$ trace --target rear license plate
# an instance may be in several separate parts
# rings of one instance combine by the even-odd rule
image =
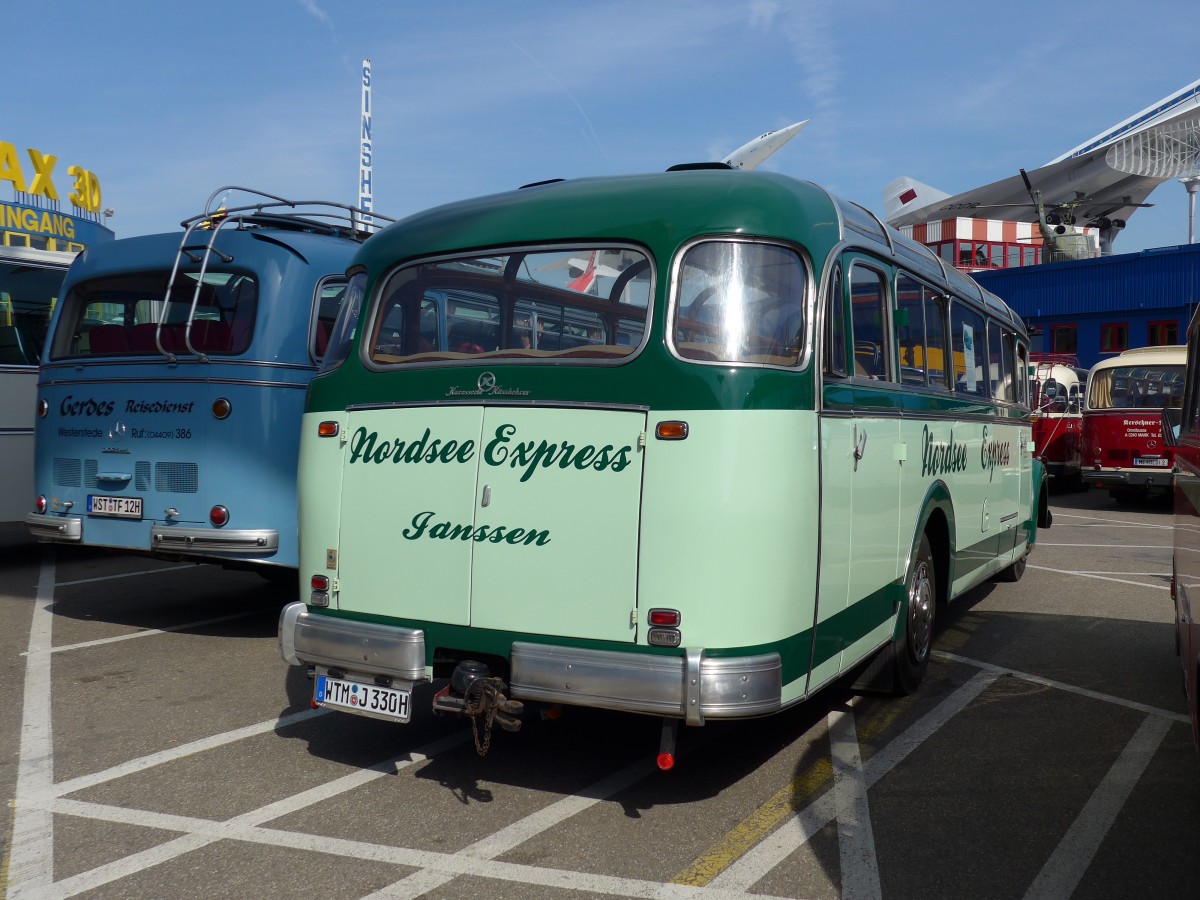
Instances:
[[[139,497],[122,497],[98,495],[87,495],[87,515],[97,516],[140,519],[143,515],[143,500]]]
[[[399,722],[408,722],[411,714],[411,691],[360,683],[326,676],[319,676],[316,680],[314,697],[317,703]]]
[[[1165,458],[1154,458],[1140,457],[1133,460],[1134,466],[1151,467],[1168,467],[1170,461]]]

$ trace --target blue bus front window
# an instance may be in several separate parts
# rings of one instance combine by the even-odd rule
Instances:
[[[347,286],[321,362],[320,372],[324,373],[336,369],[348,357],[351,345],[357,330],[366,281],[366,273],[358,273],[351,278]]]

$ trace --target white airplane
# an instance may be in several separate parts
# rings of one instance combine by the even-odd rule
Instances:
[[[734,168],[752,170],[785,145],[809,123],[807,119],[781,129],[767,132],[751,140],[728,155],[721,162]],[[568,268],[572,279],[567,288],[580,292],[586,292],[593,286],[596,276],[617,277],[621,269],[601,263],[605,256],[616,257],[619,262],[621,251],[603,250],[599,260],[595,251],[586,260],[581,257],[547,264],[539,269],[557,269]]]
[[[1200,174],[1200,79],[1104,131],[1038,169],[1021,172],[996,182],[952,196],[908,177],[898,178],[884,188],[884,216],[889,224],[899,227],[954,217],[1039,222],[1049,240],[1075,225],[1097,227],[1102,253],[1110,253],[1113,239],[1136,209],[1151,205],[1144,200],[1163,181]]]
[[[810,120],[807,119],[781,129],[762,134],[734,151],[721,161],[732,167],[747,170],[754,169],[788,142],[806,126]]]

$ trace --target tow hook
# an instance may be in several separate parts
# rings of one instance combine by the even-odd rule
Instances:
[[[505,697],[507,687],[501,678],[490,676],[490,671],[484,663],[473,660],[464,660],[458,663],[451,676],[450,683],[437,692],[433,700],[433,712],[440,714],[466,716],[470,719],[476,750],[480,757],[485,756],[490,747],[493,726],[498,723],[504,731],[517,732],[522,727],[519,717],[523,711],[523,702]]]

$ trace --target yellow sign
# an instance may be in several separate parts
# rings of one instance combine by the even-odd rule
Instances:
[[[59,193],[53,182],[53,171],[58,161],[58,157],[30,148],[26,150],[32,167],[28,181],[15,146],[11,143],[0,141],[0,183],[9,182],[17,192],[54,201],[59,200]],[[90,213],[100,213],[102,205],[100,183],[95,174],[79,166],[71,165],[67,171],[74,179],[69,200],[77,208]]]

